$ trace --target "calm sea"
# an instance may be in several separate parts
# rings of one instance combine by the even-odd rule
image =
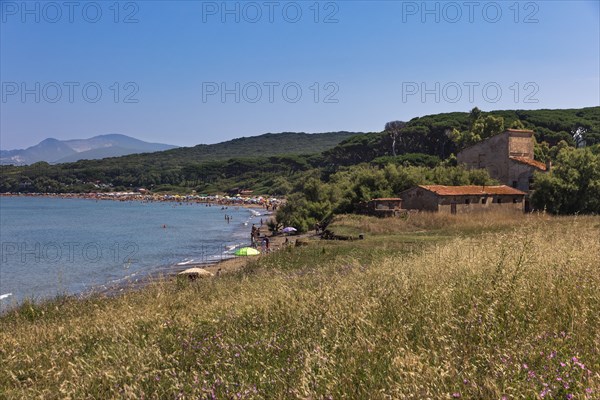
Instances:
[[[26,197],[0,197],[0,230],[1,248],[0,271],[0,309],[9,307],[26,298],[39,300],[61,294],[77,294],[112,286],[153,273],[180,270],[187,264],[217,261],[222,258],[230,257],[236,247],[248,244],[251,225],[260,221],[262,211],[232,206],[224,209],[220,206],[208,207],[204,204],[195,204],[158,202],[150,203]],[[229,224],[225,218],[225,214],[232,216]]]

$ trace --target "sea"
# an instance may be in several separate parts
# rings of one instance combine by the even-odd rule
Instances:
[[[26,299],[38,301],[61,295],[81,295],[115,288],[151,275],[171,274],[191,265],[217,262],[232,257],[235,249],[249,244],[251,225],[259,222],[265,209],[197,203],[122,201],[42,197],[0,197],[0,310],[11,308]]]

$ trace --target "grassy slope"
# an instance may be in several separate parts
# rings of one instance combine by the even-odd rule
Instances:
[[[424,215],[402,220],[381,220],[365,217],[342,217],[332,227],[347,234],[366,233],[366,240],[349,242],[316,242],[306,247],[283,250],[253,263],[242,273],[199,283],[165,282],[112,299],[62,300],[40,306],[28,305],[0,319],[0,391],[6,398],[29,397],[65,398],[153,397],[217,398],[340,398],[453,398],[536,398],[542,394],[559,399],[573,392],[580,398],[597,398],[600,393],[600,280],[597,261],[600,257],[600,218],[553,218],[498,215],[474,219],[446,216]]]

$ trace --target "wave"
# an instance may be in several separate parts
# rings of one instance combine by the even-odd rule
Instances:
[[[176,264],[178,266],[183,266],[191,264],[193,264],[198,263],[195,260],[191,259],[189,260],[185,260]]]
[[[8,293],[0,295],[0,300],[6,299],[7,298],[13,295],[11,294],[13,293]]]

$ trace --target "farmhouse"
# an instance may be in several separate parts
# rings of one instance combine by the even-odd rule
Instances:
[[[422,185],[407,190],[401,193],[402,202],[404,209],[452,213],[450,214],[503,209],[511,209],[523,211],[524,207],[524,200],[526,193],[506,185],[496,186],[454,186],[432,185]]]
[[[496,135],[464,149],[458,153],[457,158],[458,162],[471,169],[487,169],[491,177],[506,185],[528,192],[533,182],[534,172],[539,171],[547,171],[550,166],[538,161],[534,160],[534,132],[530,130],[509,129],[503,133]]]

